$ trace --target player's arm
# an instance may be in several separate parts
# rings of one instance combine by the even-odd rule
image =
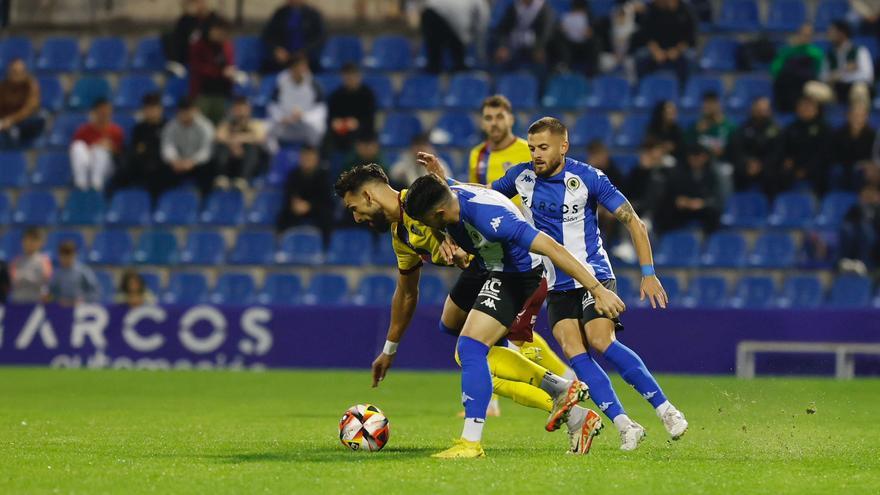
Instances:
[[[489,186],[477,183],[463,183],[446,175],[446,171],[436,156],[432,154],[424,152],[417,152],[417,163],[424,167],[428,172],[433,174],[440,178],[443,181],[450,185],[465,184],[478,187],[489,188]]]
[[[625,305],[617,295],[603,286],[594,275],[565,248],[545,233],[541,232],[533,240],[530,249],[533,253],[548,257],[555,267],[563,271],[571,276],[590,292],[594,299],[597,312],[613,319],[625,310]]]
[[[420,269],[416,268],[410,271],[399,273],[397,284],[391,303],[391,321],[386,337],[386,343],[382,351],[372,364],[372,386],[377,387],[379,382],[383,380],[395,357],[398,345],[402,339],[411,321],[418,302],[418,293],[420,273]]]
[[[644,300],[647,296],[652,308],[666,308],[668,297],[654,270],[652,250],[646,225],[640,218],[628,201],[624,201],[614,212],[615,217],[628,229],[637,253],[642,272],[642,277],[640,287],[640,299]]]

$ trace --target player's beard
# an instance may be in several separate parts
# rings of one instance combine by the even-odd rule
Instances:
[[[557,173],[558,169],[563,162],[565,157],[561,156],[554,163],[546,162],[546,161],[542,163],[543,170],[539,172],[536,165],[535,173],[540,177],[548,177],[553,175]]]

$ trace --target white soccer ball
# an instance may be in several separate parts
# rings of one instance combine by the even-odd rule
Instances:
[[[389,422],[384,413],[376,406],[369,404],[358,404],[349,408],[342,417],[339,424],[339,437],[342,444],[354,451],[366,451],[373,452],[381,450],[388,441],[390,434]]]

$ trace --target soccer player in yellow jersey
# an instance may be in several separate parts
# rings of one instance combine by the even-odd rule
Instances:
[[[492,95],[483,100],[481,107],[481,128],[486,136],[486,140],[472,149],[469,156],[469,182],[490,186],[492,182],[501,178],[509,168],[517,164],[530,161],[531,157],[527,141],[512,134],[515,119],[510,101],[504,95]],[[519,205],[517,197],[514,202]]]
[[[383,169],[375,164],[357,166],[341,174],[335,185],[335,190],[358,223],[367,223],[372,229],[383,232],[390,230],[399,270],[397,286],[391,302],[391,317],[385,347],[372,365],[373,387],[382,381],[393,362],[398,346],[408,327],[418,302],[418,286],[421,267],[425,261],[444,266],[449,266],[441,249],[444,235],[411,218],[404,212],[402,204],[407,192],[393,190]],[[490,350],[488,358],[495,392],[524,405],[541,409],[550,413],[546,427],[550,432],[565,422],[569,431],[570,451],[583,455],[588,452],[593,438],[602,427],[597,412],[576,405],[586,394],[582,382],[567,379],[528,359],[523,355],[506,347],[496,346]],[[470,265],[470,256],[458,249],[453,264],[465,269],[445,302],[440,328],[456,336],[464,325],[464,319],[483,285]],[[546,351],[531,352],[536,361],[546,362]]]

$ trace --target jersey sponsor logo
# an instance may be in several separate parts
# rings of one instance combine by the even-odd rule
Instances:
[[[534,180],[531,175],[523,175],[520,179],[524,182],[530,183],[535,181]]]
[[[594,299],[592,295],[588,292],[587,292],[584,296],[582,300],[582,308],[585,309],[589,306],[594,304]]]
[[[485,297],[489,299],[496,300],[500,300],[501,280],[493,277],[486,280],[477,297]]]
[[[600,409],[600,410],[604,412],[605,411],[612,405],[612,402],[607,402],[607,401],[599,404],[598,406]]]
[[[577,190],[580,186],[581,184],[581,180],[576,177],[572,177],[566,180],[566,188],[571,191],[573,192]]]
[[[474,400],[473,398],[468,395],[464,392],[462,392],[462,404],[464,404],[469,400]]]
[[[493,310],[497,310],[495,303],[495,300],[492,299],[487,297],[486,299],[481,302],[482,305]]]
[[[657,391],[650,391],[652,392],[647,392],[643,394],[642,394],[645,399],[648,400],[652,399],[657,393]]]
[[[490,222],[490,224],[495,232],[497,232],[499,227],[500,227],[502,221],[502,217],[499,217],[501,216],[493,218]]]
[[[566,204],[559,205],[558,203],[554,202],[539,201],[531,206],[533,208],[551,213],[555,213],[570,214],[568,213],[576,214],[580,212],[580,204],[574,204],[570,205]]]

